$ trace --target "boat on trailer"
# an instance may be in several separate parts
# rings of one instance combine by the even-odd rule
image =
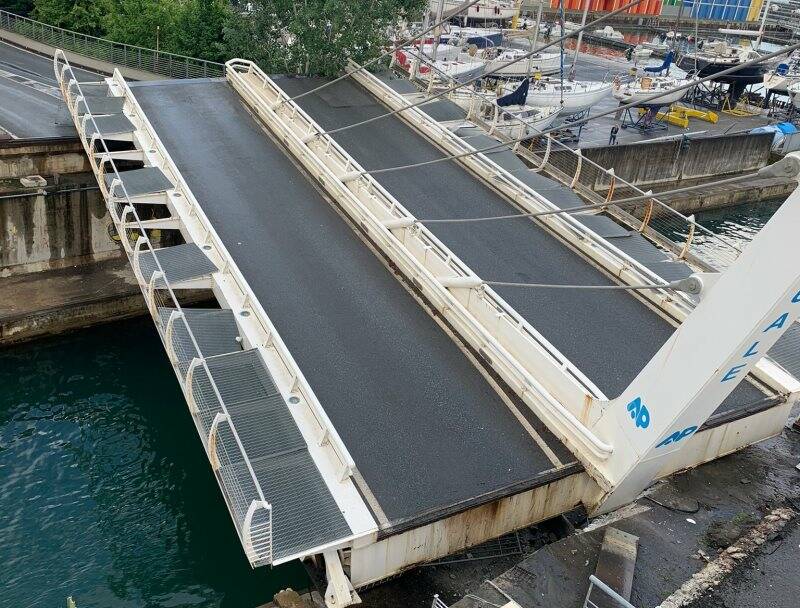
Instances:
[[[611,94],[612,86],[611,82],[561,80],[557,78],[546,78],[532,81],[527,94],[526,104],[538,107],[560,107],[559,115],[569,115],[576,114],[589,108]],[[503,93],[511,93],[516,87],[516,83],[508,82],[503,85]]]

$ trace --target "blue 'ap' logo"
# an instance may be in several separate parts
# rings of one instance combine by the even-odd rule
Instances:
[[[637,397],[627,405],[627,409],[633,421],[635,421],[636,427],[644,429],[648,427],[650,423],[650,414],[648,409],[642,402],[640,397]]]
[[[656,448],[664,447],[671,444],[676,443],[689,436],[693,434],[698,428],[697,426],[691,426],[686,428],[681,431],[677,431],[668,436],[657,445]]]

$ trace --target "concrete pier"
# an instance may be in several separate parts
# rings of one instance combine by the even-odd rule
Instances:
[[[145,313],[146,307],[138,285],[118,241],[110,218],[80,141],[75,137],[6,140],[0,143],[0,346]]]

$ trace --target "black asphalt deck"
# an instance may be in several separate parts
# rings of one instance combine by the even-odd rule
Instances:
[[[497,288],[499,294],[612,399],[624,390],[674,331],[673,327],[630,293],[619,291],[577,291],[558,289]],[[485,280],[520,282],[612,285],[610,279],[537,224],[525,218],[515,220],[476,223],[430,224],[433,233]],[[503,197],[481,183],[455,162],[444,162],[408,170],[376,174],[376,179],[418,218],[466,218],[508,214],[511,206]],[[391,117],[335,134],[334,138],[367,170],[404,165],[439,158],[444,154],[398,118]],[[299,100],[300,105],[326,130],[352,124],[388,111],[353,81],[345,80],[323,90],[324,95],[310,94]],[[741,384],[717,411],[743,408],[763,400],[764,394],[754,386],[746,382]],[[279,77],[277,81],[291,96],[307,91],[321,83],[319,79]],[[333,97],[339,101],[334,106],[325,100]],[[341,102],[346,99],[352,100],[348,107]]]
[[[545,482],[554,466],[457,346],[410,295],[282,151],[262,131],[224,80],[200,80],[133,84],[134,93],[239,268],[277,328],[350,451],[360,471],[393,526],[448,509],[462,507],[496,493],[510,493]],[[547,440],[563,460],[569,454],[551,435]],[[581,469],[570,465],[563,474]]]

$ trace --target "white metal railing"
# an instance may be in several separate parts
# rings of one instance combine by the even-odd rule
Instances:
[[[634,205],[624,205],[620,208],[624,213],[637,208],[644,209],[638,228],[642,233],[653,229],[662,238],[656,239],[659,244],[665,244],[665,239],[678,245],[676,252],[684,248],[712,270],[725,270],[742,252],[737,246],[690,217],[686,216],[658,198],[657,194],[645,191],[619,175],[612,169],[603,167],[583,154],[555,138],[548,135],[544,151],[520,147],[518,151],[536,163],[537,172],[549,172],[562,183],[574,189],[588,183],[600,181],[599,176],[608,183],[606,201],[612,208],[617,200],[639,195],[651,195],[648,200],[639,202]],[[690,237],[703,236],[706,246],[698,245],[698,240]],[[585,185],[586,190],[596,191],[590,186]],[[558,148],[558,153],[554,154],[551,147]],[[679,235],[683,236],[682,240],[676,239]]]
[[[583,606],[583,608],[636,608],[610,587],[604,583],[594,575],[590,575],[589,579],[590,583]],[[592,592],[596,589],[602,593],[603,601],[599,603],[596,599],[592,599]]]
[[[329,136],[261,70],[252,62],[237,59],[227,62],[229,80],[244,99],[307,168],[336,198],[356,224],[364,228],[381,249],[427,297],[452,325],[526,401],[535,401],[538,415],[565,432],[571,443],[576,443],[602,460],[610,455],[612,447],[601,441],[584,426],[573,412],[552,396],[553,389],[578,412],[592,399],[605,400],[605,396],[589,380],[495,292],[487,287],[467,266],[422,225]]]
[[[431,605],[431,608],[449,608],[447,604],[443,601],[440,599],[438,594],[434,594]]]
[[[219,77],[223,75],[224,64],[121,43],[57,27],[0,9],[0,28],[55,47],[69,50],[81,55],[114,64],[165,76],[171,78]]]
[[[175,314],[184,315],[180,303],[143,225],[97,122],[91,112],[90,101],[84,94],[81,85],[63,52],[59,48],[54,55],[54,71],[63,95],[98,181],[116,228],[122,238],[120,240],[129,259],[161,338],[168,350],[173,352],[173,344],[166,345],[166,325],[158,309],[169,307],[175,309],[170,321],[174,322]],[[241,496],[228,498],[227,503],[248,556],[254,565],[272,564],[273,557],[272,534],[272,507],[267,501],[224,402],[196,339],[188,323],[183,323],[194,350],[192,363],[186,377],[179,371],[176,359],[172,362],[184,392],[192,398],[191,374],[199,366],[203,368],[221,411],[216,417],[210,433],[199,432],[210,461],[219,463],[221,446],[226,463],[234,462],[227,452],[229,447],[235,449],[245,463],[255,496],[248,496],[239,482],[231,487],[241,492]],[[145,280],[140,263],[143,250],[149,254],[155,264],[155,270],[149,280]],[[218,423],[224,421],[229,429],[235,445],[220,444],[217,440]],[[267,511],[266,524],[261,522],[257,531],[245,530],[245,523],[251,524],[254,512],[260,509]],[[114,175],[110,184],[106,185],[107,163]],[[82,101],[86,111],[81,119],[77,105]],[[102,147],[100,162],[96,156],[95,147],[98,143]],[[95,132],[87,138],[86,130],[91,125]],[[194,419],[199,431],[202,427],[195,414]],[[214,471],[223,474],[217,465]],[[242,507],[246,508],[246,513],[241,513]]]
[[[682,247],[678,247],[676,253],[685,248],[683,257],[692,252],[701,263],[705,262],[714,270],[722,270],[731,264],[741,252],[739,248],[704,226],[653,196],[648,201],[626,206],[622,209],[646,208],[639,228],[642,233],[657,232],[657,243],[669,246],[679,235],[683,236]],[[533,149],[517,145],[516,151],[537,162],[536,171],[555,169],[567,178],[558,180],[573,189],[580,184],[579,177],[587,175],[582,163],[587,162],[591,171],[603,173],[611,185],[608,199],[609,205],[614,205],[613,194],[631,196],[625,189],[640,195],[648,193],[614,173],[614,169],[607,169],[581,154],[580,149],[574,150],[551,135],[547,135],[545,149],[541,155]],[[469,103],[466,120],[473,120],[478,116],[482,116],[486,107],[492,108],[493,114],[489,131],[490,136],[496,129],[498,118],[498,107],[484,96],[468,87],[463,87],[446,95],[453,101],[467,99]],[[453,85],[456,81],[440,71],[420,52],[419,61],[424,63],[442,79]],[[553,146],[574,157],[574,164],[565,167],[559,155],[551,156]],[[527,124],[516,116],[510,115],[512,122],[519,123],[520,135]],[[414,75],[398,64],[392,64],[396,68]],[[697,231],[703,239],[698,242],[694,237]],[[613,187],[617,182],[625,188]]]

